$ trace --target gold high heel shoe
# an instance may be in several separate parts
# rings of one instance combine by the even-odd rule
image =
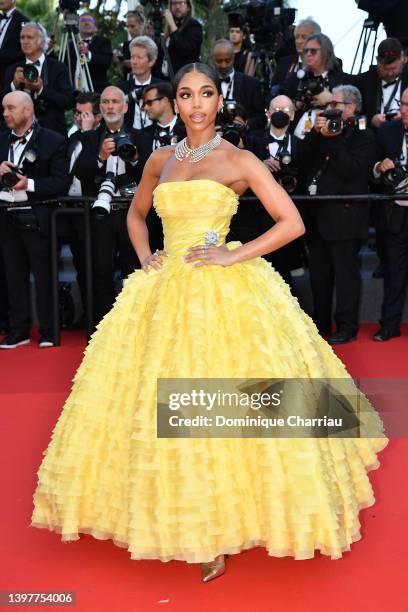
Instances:
[[[201,574],[203,582],[207,582],[214,579],[219,576],[225,573],[225,559],[227,555],[218,555],[214,560],[208,563],[201,563]]]

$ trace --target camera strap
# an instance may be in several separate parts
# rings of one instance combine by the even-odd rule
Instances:
[[[308,188],[309,194],[313,196],[318,194],[317,193],[317,186],[319,181],[326,170],[331,159],[331,155],[326,155],[323,163],[319,170],[316,173],[312,179],[312,180]]]
[[[15,153],[14,144],[13,142],[10,142],[9,153],[9,161],[13,164],[18,168],[24,159],[24,157],[29,146],[31,138],[27,142],[26,138],[33,130],[33,125],[22,135],[17,139],[21,142],[18,144],[25,144],[25,145],[19,157],[18,162],[15,162],[14,153]]]

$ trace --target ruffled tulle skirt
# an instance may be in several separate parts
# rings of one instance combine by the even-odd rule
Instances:
[[[208,562],[220,553],[235,553],[257,545],[265,547],[270,555],[309,559],[318,550],[336,560],[360,537],[359,510],[375,502],[367,471],[378,467],[377,453],[387,444],[378,416],[378,438],[255,439],[158,439],[156,435],[156,379],[197,377],[346,378],[347,372],[328,344],[318,334],[312,320],[302,311],[279,275],[263,260],[259,258],[229,267],[207,266],[193,269],[176,257],[169,257],[161,271],[137,271],[129,277],[111,312],[103,319],[86,350],[84,359],[76,374],[73,388],[57,423],[38,474],[31,525],[59,532],[64,541],[76,540],[82,532],[100,539],[111,538],[117,545],[126,547],[133,559],[184,560],[188,562]]]

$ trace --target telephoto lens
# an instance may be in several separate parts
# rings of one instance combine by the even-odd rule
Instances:
[[[101,184],[98,194],[97,199],[92,206],[92,212],[95,218],[102,219],[106,217],[111,211],[111,201],[116,191],[115,176],[112,172],[108,172],[105,178]]]

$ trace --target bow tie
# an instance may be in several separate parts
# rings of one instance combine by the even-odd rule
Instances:
[[[269,134],[267,137],[266,141],[268,145],[269,144],[272,143],[283,144],[284,140],[284,138],[280,139],[274,137],[273,135]]]
[[[231,78],[232,77],[228,76],[220,79],[221,83],[224,83],[229,84],[231,82]]]
[[[390,82],[386,83],[382,85],[383,89],[387,89],[387,88],[392,86],[398,83],[399,81],[399,79],[397,79]]]
[[[39,59],[35,60],[34,62],[26,61],[26,65],[30,65],[39,66],[41,65],[41,63]]]
[[[164,126],[156,125],[155,130],[156,133],[159,134],[164,133],[168,134],[171,132],[171,128],[169,124],[169,126]]]
[[[13,133],[11,133],[10,138],[10,143],[12,144],[16,142],[17,141],[19,141],[20,144],[25,144],[27,141],[25,135],[19,136]]]
[[[8,13],[0,12],[0,20],[8,20],[9,18],[10,17],[6,14]]]
[[[92,40],[92,38],[88,38],[86,39],[82,39],[82,42],[84,42],[88,44],[90,44]]]

